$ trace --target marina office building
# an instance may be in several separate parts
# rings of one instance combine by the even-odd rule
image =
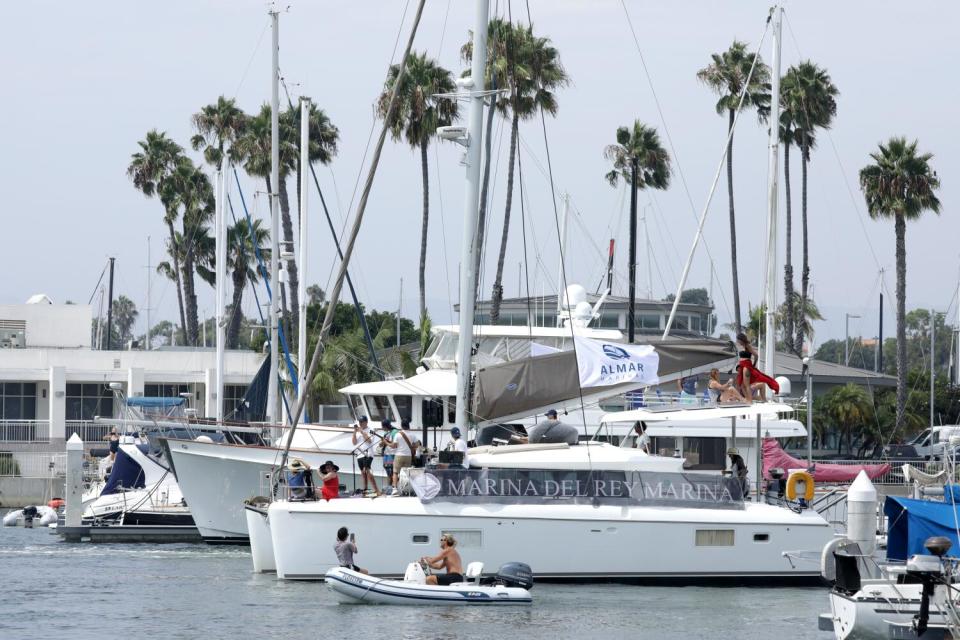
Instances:
[[[168,347],[151,350],[99,350],[91,348],[92,309],[87,305],[54,305],[44,296],[35,296],[36,304],[0,305],[0,449],[7,452],[64,451],[64,441],[77,432],[86,443],[102,445],[109,426],[93,424],[95,416],[118,417],[119,408],[115,403],[109,384],[118,382],[127,396],[187,397],[188,405],[201,417],[213,410],[216,388],[215,382],[216,350],[211,348]],[[265,356],[252,351],[227,351],[225,355],[225,411],[228,416],[240,401]]]

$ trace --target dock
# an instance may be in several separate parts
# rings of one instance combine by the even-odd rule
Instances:
[[[202,538],[196,526],[132,525],[94,525],[66,526],[62,524],[51,526],[51,531],[57,534],[66,542],[117,543],[198,543],[202,542]]]

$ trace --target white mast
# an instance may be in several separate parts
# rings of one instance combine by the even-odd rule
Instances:
[[[299,263],[301,276],[298,285],[299,308],[298,343],[298,354],[299,392],[302,396],[305,392],[304,387],[307,369],[307,296],[306,291],[308,256],[308,199],[309,183],[308,178],[310,165],[309,160],[309,125],[310,103],[309,99],[301,96],[301,125],[300,190]]]
[[[476,0],[471,75],[469,79],[461,79],[460,84],[469,91],[468,134],[465,158],[466,173],[465,213],[463,222],[462,259],[460,274],[460,313],[457,370],[456,424],[462,429],[469,427],[468,411],[473,335],[474,295],[477,274],[474,269],[475,256],[477,252],[478,212],[481,166],[481,150],[484,98],[483,94],[485,73],[489,1],[485,0]]]
[[[562,326],[564,315],[564,305],[570,303],[566,298],[566,283],[564,277],[564,259],[566,255],[568,222],[570,205],[569,200],[569,194],[563,193],[563,212],[561,220],[560,233],[560,251],[558,263],[558,274],[557,285],[558,289],[557,302],[557,327]],[[568,318],[572,309],[568,309]]]
[[[279,59],[278,51],[279,43],[278,11],[274,6],[269,12],[271,17],[272,29],[271,100],[271,192],[270,196],[271,224],[271,249],[270,266],[271,294],[269,314],[270,338],[270,362],[268,392],[268,420],[275,424],[280,423],[278,370],[279,360],[279,333],[278,329],[279,315],[279,236],[280,232],[278,191],[279,185]]]
[[[150,316],[151,304],[151,238],[152,237],[148,236],[147,247],[147,283],[146,294],[147,298],[146,311],[146,323],[145,342],[146,340],[145,350],[151,350],[151,344],[150,336],[151,326],[151,318]]]
[[[228,167],[225,154],[221,162],[223,167],[217,172],[216,181],[217,192],[216,197],[215,245],[216,287],[215,318],[216,340],[216,381],[215,416],[218,423],[224,422],[224,358],[226,342],[226,320],[225,316],[226,298],[227,262],[226,203],[226,178]],[[239,309],[234,309],[234,313],[239,313]],[[204,336],[206,340],[206,330]]]
[[[766,308],[764,336],[764,371],[771,377],[775,377],[775,361],[776,342],[775,323],[777,279],[777,259],[778,177],[778,163],[780,98],[779,93],[780,79],[781,20],[782,9],[778,4],[772,10],[773,16],[773,55],[771,71],[771,102],[769,138],[768,193],[768,223],[767,266],[765,304]]]

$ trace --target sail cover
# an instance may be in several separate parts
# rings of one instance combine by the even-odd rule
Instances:
[[[943,502],[937,502],[892,496],[887,496],[883,509],[888,521],[887,536],[888,540],[887,559],[904,561],[914,554],[931,555],[923,544],[929,537],[938,536],[947,537],[952,543],[952,548],[956,549],[959,542],[958,538],[957,523],[960,518],[957,505],[948,495]]]
[[[629,389],[655,384],[658,377],[696,368],[731,358],[735,353],[731,342],[716,339],[694,338],[669,338],[665,340],[653,339],[642,345],[627,345],[603,341],[593,341],[602,353],[608,345],[607,356],[613,364],[634,360],[631,350],[638,350],[637,358],[641,357],[639,349],[652,347],[656,362],[655,370],[644,372],[652,377],[632,377],[628,380],[611,383],[605,380],[585,379],[586,385],[580,383],[584,377],[578,366],[578,356],[571,350],[512,361],[480,368],[476,374],[473,397],[474,412],[478,420],[495,420],[534,413],[552,404],[578,398],[581,393],[613,395]],[[581,342],[588,339],[577,337],[578,353]],[[626,351],[630,358],[624,358],[621,351]]]
[[[887,463],[871,465],[853,465],[825,463],[820,461],[814,461],[813,474],[815,482],[852,482],[862,469],[872,481],[873,480],[890,472],[892,466]],[[785,469],[808,469],[807,463],[792,457],[783,450],[775,438],[764,438],[762,448],[764,478],[770,479],[770,469],[778,468]]]

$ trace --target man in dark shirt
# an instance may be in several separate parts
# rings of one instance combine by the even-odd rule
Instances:
[[[740,455],[737,448],[733,447],[728,449],[727,454],[730,459],[731,468],[730,470],[733,477],[737,478],[741,484],[743,497],[747,498],[749,494],[749,486],[747,479],[748,469],[743,459]]]

